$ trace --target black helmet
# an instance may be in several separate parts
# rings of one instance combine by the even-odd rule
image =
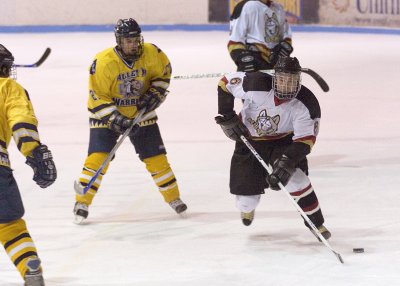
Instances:
[[[11,73],[12,74],[14,74],[16,73],[11,71],[16,69],[13,68],[14,61],[14,58],[11,52],[7,49],[1,44],[0,45],[0,77],[9,77]]]
[[[138,23],[134,19],[130,18],[128,19],[119,19],[114,29],[116,39],[119,49],[122,53],[122,54],[125,59],[133,61],[138,59],[142,55],[143,51],[143,38],[141,34],[141,29]],[[138,43],[138,47],[131,53],[123,49],[122,44],[122,38],[137,38]]]
[[[301,87],[301,67],[297,58],[287,57],[280,57],[274,68],[275,72],[273,79],[273,84],[276,98],[284,100],[289,99],[296,97]]]

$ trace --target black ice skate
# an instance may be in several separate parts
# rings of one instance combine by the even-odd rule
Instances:
[[[31,257],[33,258],[28,258],[26,265],[28,269],[28,270],[25,274],[24,278],[25,282],[24,285],[27,286],[45,286],[44,280],[42,275],[42,271],[40,266],[41,262],[39,258],[35,257]]]
[[[327,240],[331,237],[331,234],[329,230],[323,225],[322,225],[317,228],[323,237]],[[317,239],[321,242],[321,240],[318,236],[313,229],[310,228],[310,231],[315,235]]]
[[[175,210],[177,214],[181,214],[182,215],[187,209],[187,205],[179,198],[173,201],[169,202],[169,205]]]
[[[252,225],[251,224],[254,218],[255,211],[254,210],[248,213],[242,212],[241,211],[241,215],[242,223],[246,226]]]
[[[73,211],[75,216],[74,221],[75,224],[81,224],[88,216],[88,206],[85,204],[84,203],[76,202]]]

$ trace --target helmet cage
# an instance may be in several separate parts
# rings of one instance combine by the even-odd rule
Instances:
[[[287,100],[295,98],[299,92],[301,88],[301,72],[295,72],[293,73],[289,72],[285,72],[277,71],[273,77],[273,86],[275,93],[276,97],[281,100]]]

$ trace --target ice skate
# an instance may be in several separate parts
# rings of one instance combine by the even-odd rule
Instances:
[[[318,230],[325,239],[328,240],[331,236],[331,234],[329,230],[323,225],[322,225],[317,228]],[[321,242],[321,240],[317,234],[316,234],[314,230],[310,228],[310,231],[315,235],[317,239]]]
[[[248,213],[242,212],[241,211],[241,215],[242,223],[246,226],[252,225],[251,224],[254,218],[255,211],[254,210]]]
[[[78,202],[76,202],[73,211],[75,216],[74,219],[74,223],[77,224],[82,224],[84,220],[88,217],[88,207],[86,204]]]
[[[35,257],[28,259],[26,265],[28,269],[28,270],[25,274],[24,278],[25,282],[24,285],[27,286],[45,286],[44,280],[42,275],[42,271],[40,267],[41,262],[39,258]]]
[[[187,205],[179,198],[173,201],[169,202],[170,207],[176,211],[176,213],[182,216],[184,216],[185,212],[187,209]]]

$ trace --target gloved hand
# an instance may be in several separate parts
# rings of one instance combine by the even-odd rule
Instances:
[[[57,177],[57,171],[53,159],[51,152],[46,145],[40,145],[32,151],[32,157],[26,157],[26,164],[33,168],[34,174],[33,179],[41,188],[45,188],[53,184]]]
[[[271,59],[271,64],[274,65],[278,61],[279,57],[289,57],[292,52],[293,52],[293,48],[291,44],[289,42],[285,41],[281,41],[280,43],[275,46],[272,50]]]
[[[122,134],[132,125],[133,121],[133,119],[131,119],[123,115],[118,111],[114,111],[110,117],[108,119],[107,124],[110,129],[120,134]]]
[[[289,180],[294,173],[296,169],[295,165],[297,164],[292,160],[284,155],[283,154],[281,158],[276,160],[273,165],[273,171],[272,173],[267,175],[266,179],[268,184],[271,189],[276,191],[280,190],[278,183],[281,182],[283,186],[286,186]]]
[[[140,96],[137,106],[139,110],[145,108],[146,108],[146,112],[149,112],[154,110],[160,106],[164,101],[166,98],[167,93],[165,89],[158,87],[150,87],[144,94]]]
[[[227,137],[235,141],[241,141],[240,136],[243,136],[242,135],[246,137],[250,135],[249,131],[242,121],[240,119],[238,115],[234,113],[235,114],[229,115],[219,116],[215,117],[215,119],[216,123],[220,125],[223,131]]]
[[[250,51],[246,50],[242,50],[236,57],[235,62],[238,68],[238,71],[249,72],[258,70],[257,69],[257,60],[255,56]]]

